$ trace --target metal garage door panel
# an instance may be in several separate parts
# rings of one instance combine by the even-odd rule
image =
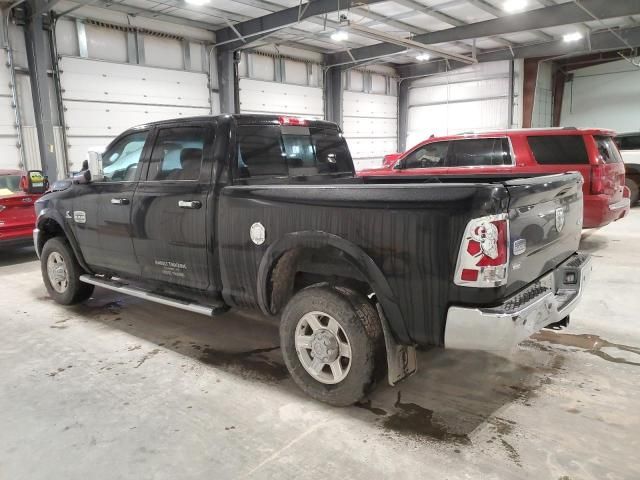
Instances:
[[[322,120],[324,114],[323,92],[321,88],[254,80],[243,78],[240,82],[240,112],[245,113],[267,113],[305,116]]]
[[[395,152],[397,148],[397,97],[391,95],[371,94],[358,92],[344,91],[343,96],[343,130],[357,169],[376,167],[380,166],[384,155]]]
[[[63,99],[150,104],[209,107],[208,87],[208,79],[206,74],[132,65],[120,64],[92,60],[63,57],[61,61],[61,84],[63,91]]]
[[[207,74],[191,72],[68,57],[62,57],[61,62],[61,83],[65,114],[69,171],[77,171],[86,157],[88,148],[103,147],[123,131],[133,126],[164,119],[210,114],[210,105]]]
[[[209,108],[197,108],[171,107],[147,105],[129,105],[105,103],[95,103],[68,101],[64,103],[66,108],[65,119],[69,132],[73,132],[73,136],[116,136],[123,131],[131,127],[159,120],[209,114]]]

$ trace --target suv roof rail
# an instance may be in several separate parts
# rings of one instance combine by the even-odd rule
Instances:
[[[574,126],[565,126],[567,127],[562,127],[563,130],[576,130],[578,129]]]

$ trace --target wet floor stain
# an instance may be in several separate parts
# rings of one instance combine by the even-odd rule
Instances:
[[[578,348],[588,353],[610,362],[636,366],[640,366],[640,362],[631,361],[625,358],[614,356],[602,350],[604,348],[610,348],[638,355],[640,361],[640,348],[611,342],[601,338],[597,335],[587,334],[562,334],[551,331],[544,330],[531,337],[536,340],[563,346]]]
[[[517,465],[521,467],[522,467],[521,459],[519,454],[517,451],[510,443],[503,439],[501,439],[501,443],[507,452],[508,457]]]
[[[355,403],[354,406],[360,408],[365,409],[379,416],[385,416],[387,415],[387,411],[381,408],[375,407],[372,406],[372,404],[371,400],[365,400],[367,401],[363,401]]]
[[[266,382],[278,382],[288,378],[288,373],[284,364],[275,362],[263,354],[277,350],[278,346],[271,347],[240,352],[229,352],[217,350],[210,347],[206,347],[199,349],[201,353],[199,360],[206,364],[222,368],[226,370],[231,370],[240,374],[241,376]]]
[[[134,368],[138,368],[148,360],[159,353],[161,349],[154,349],[144,354],[143,357],[142,357]]]
[[[54,371],[47,374],[47,376],[54,377],[71,368],[72,368],[72,365],[68,365],[67,367],[60,367],[58,368]]]
[[[398,411],[384,418],[382,424],[384,428],[413,438],[419,440],[429,439],[454,443],[459,444],[470,444],[470,440],[467,434],[463,434],[451,432],[446,426],[433,418],[434,414],[432,410],[423,407],[414,403],[403,403],[401,399],[401,391],[398,391],[397,398],[394,406]]]

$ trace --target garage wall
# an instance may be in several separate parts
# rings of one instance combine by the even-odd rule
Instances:
[[[514,71],[514,107],[513,123],[509,125],[508,117],[510,108],[509,93],[509,61],[482,63],[440,74],[416,81],[409,87],[409,101],[407,147],[414,145],[432,135],[443,135],[471,131],[521,127],[522,118],[520,97],[522,78],[522,61],[516,61]]]
[[[574,71],[573,80],[566,83],[564,91],[561,115],[561,126],[592,127],[610,128],[619,132],[636,131],[640,129],[640,119],[638,113],[640,109],[640,69],[625,60],[584,68]],[[638,62],[640,57],[633,59]]]
[[[375,72],[358,70],[350,70],[345,73],[345,90],[343,94],[343,130],[349,146],[356,168],[360,169],[380,166],[383,156],[397,151],[398,106],[397,91],[397,82],[394,77]]]
[[[257,51],[243,53],[238,68],[239,78],[240,113],[256,113],[294,115],[317,119],[324,119],[324,109],[321,66],[319,60],[315,62],[312,58],[285,56],[277,53]],[[300,54],[301,51],[291,53]]]
[[[539,62],[538,67],[534,97],[534,103],[532,113],[532,121],[531,126],[534,128],[551,127],[553,120],[553,102],[552,69],[551,62]]]
[[[97,24],[88,21],[60,20],[57,26],[58,53],[62,56],[59,62],[61,86],[67,142],[69,171],[77,171],[86,157],[88,148],[102,148],[123,131],[133,126],[163,119],[209,114],[212,110],[204,45],[174,36],[139,32],[134,34],[116,26]]]

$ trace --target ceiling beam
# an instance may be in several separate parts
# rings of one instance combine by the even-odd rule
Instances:
[[[239,48],[266,35],[295,24],[308,18],[336,11],[366,4],[378,3],[385,0],[344,0],[344,5],[338,0],[312,0],[297,6],[288,8],[260,17],[235,24],[231,27],[224,28],[216,31],[216,43],[219,48],[226,50],[231,50]],[[237,37],[239,32],[241,38]]]
[[[559,40],[551,42],[525,46],[513,47],[513,57],[510,49],[506,49],[478,54],[477,59],[480,63],[518,58],[569,57],[581,55],[588,53],[602,52],[614,50],[624,50],[629,49],[625,42],[635,47],[640,47],[640,27],[615,30],[617,34],[623,38],[624,42],[611,32],[607,30],[591,34],[590,42],[591,50],[587,42],[569,43]],[[395,69],[402,78],[409,78],[430,75],[447,70],[446,63],[442,61],[436,61],[425,64],[413,64],[405,66],[399,66]],[[466,66],[460,62],[449,61],[449,69],[458,68]]]
[[[434,44],[487,37],[583,22],[594,20],[591,16],[573,2],[570,2],[541,8],[475,23],[415,36],[413,40],[426,44]],[[640,14],[640,0],[619,0],[607,2],[600,0],[582,0],[581,4],[599,18],[604,19]],[[387,56],[404,51],[402,47],[387,43],[380,43],[374,45],[351,50],[351,54],[356,61],[362,59],[369,59],[379,56]],[[352,58],[345,52],[330,55],[329,61],[334,64],[347,62]]]
[[[500,17],[505,16],[505,12],[499,8],[495,7],[484,0],[468,0],[469,3],[479,9],[496,17]],[[550,41],[554,39],[554,37],[541,31],[537,30],[533,32],[538,38],[546,41]]]

